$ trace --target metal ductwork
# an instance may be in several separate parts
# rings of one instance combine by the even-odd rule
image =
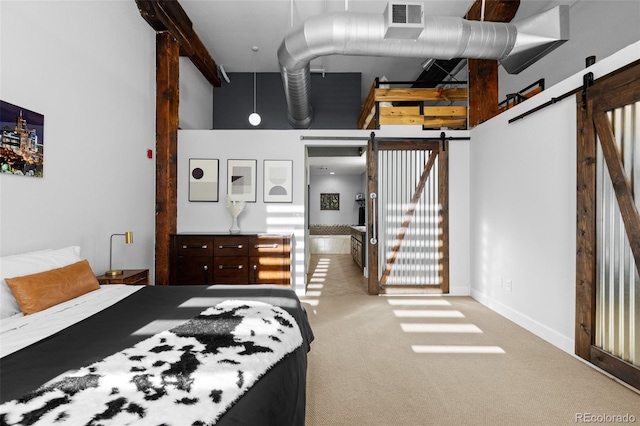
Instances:
[[[324,14],[309,18],[285,37],[278,50],[278,56],[285,92],[289,121],[293,128],[310,128],[313,116],[310,100],[310,61],[316,58],[329,55],[343,55],[426,58],[449,60],[455,58],[498,59],[509,73],[519,72],[568,39],[568,6],[559,6],[546,12],[516,23],[506,23],[471,21],[455,17],[441,17],[421,16],[424,25],[417,39],[398,38],[392,31],[390,37],[387,14],[373,14],[342,12]]]

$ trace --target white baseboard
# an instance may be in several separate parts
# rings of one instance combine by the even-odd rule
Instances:
[[[543,324],[489,297],[485,294],[471,288],[470,296],[477,301],[487,307],[529,331],[562,350],[573,355],[575,352],[575,340],[563,335]]]

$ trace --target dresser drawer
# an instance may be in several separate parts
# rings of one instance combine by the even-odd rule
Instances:
[[[214,257],[214,284],[236,284],[247,283],[249,278],[248,269],[248,257],[232,256]]]
[[[176,237],[175,242],[176,255],[181,256],[212,256],[214,253],[214,238],[210,236],[196,236],[198,235],[191,236],[183,235]]]
[[[176,272],[173,285],[210,285],[213,281],[213,258],[209,256],[205,257],[201,256],[181,256],[177,258],[175,266]]]
[[[290,264],[291,254],[290,249],[291,239],[290,235],[265,234],[201,234],[171,234],[170,275],[169,285],[254,284],[269,284],[290,285]]]
[[[248,250],[249,238],[241,236],[218,236],[214,238],[214,246],[213,253],[215,257],[222,256],[247,256],[249,252]]]
[[[283,257],[273,256],[264,256],[252,257],[250,258],[249,269],[249,284],[288,284],[288,268],[284,268],[289,264],[285,265]]]
[[[284,252],[284,240],[283,236],[279,236],[267,235],[263,236],[259,235],[260,236],[251,237],[249,243],[249,256],[259,256],[272,255],[281,256]]]

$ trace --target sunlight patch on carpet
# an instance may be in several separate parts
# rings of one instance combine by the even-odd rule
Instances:
[[[412,345],[412,350],[416,353],[446,354],[505,354],[506,352],[498,346],[477,346],[455,345]]]

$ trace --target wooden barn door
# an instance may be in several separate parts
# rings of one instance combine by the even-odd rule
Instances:
[[[449,293],[448,234],[448,155],[445,140],[418,140],[378,141],[373,136],[369,143],[368,156],[369,234],[368,259],[369,281],[369,294],[434,292]]]
[[[636,64],[600,79],[591,85],[587,74],[584,94],[578,97],[577,208],[577,243],[576,354],[632,385],[640,390],[640,278],[638,266],[640,262],[640,216],[637,209],[640,204],[640,64]]]

